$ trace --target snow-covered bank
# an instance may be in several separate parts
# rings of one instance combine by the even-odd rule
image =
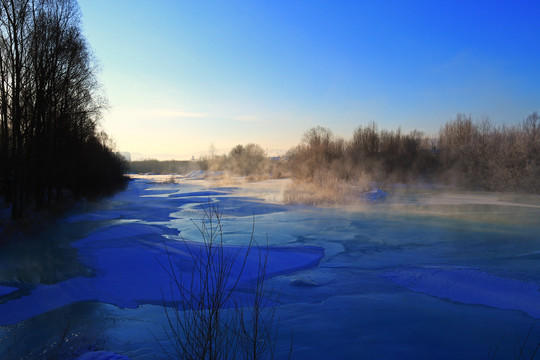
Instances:
[[[226,190],[231,191],[236,195],[242,197],[253,197],[267,202],[278,203],[283,203],[283,193],[286,187],[290,185],[292,180],[288,178],[278,179],[269,179],[257,181],[249,181],[247,177],[233,176],[227,176],[224,178],[222,172],[210,172],[201,170],[197,170],[184,175],[155,175],[133,174],[129,175],[133,179],[141,179],[164,184],[173,181],[178,184],[201,187],[209,189],[216,189],[225,188]]]

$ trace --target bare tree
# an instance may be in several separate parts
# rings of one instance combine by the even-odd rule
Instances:
[[[0,150],[2,157],[0,168],[0,191],[12,205],[12,218],[21,218],[24,208],[32,199],[38,209],[50,204],[55,194],[58,199],[65,188],[75,193],[84,193],[92,183],[101,186],[111,180],[98,177],[98,172],[90,172],[96,161],[111,168],[102,171],[121,175],[122,165],[110,146],[105,150],[96,126],[105,103],[99,93],[95,63],[81,30],[79,8],[75,0],[0,0]],[[95,181],[87,183],[86,178],[93,176]]]
[[[177,271],[169,253],[169,264],[161,264],[171,279],[171,286],[169,290],[172,296],[172,303],[164,305],[167,322],[165,328],[167,336],[166,344],[158,341],[168,359],[235,359],[239,358],[250,359],[274,358],[274,354],[278,324],[275,316],[277,300],[265,292],[266,269],[268,252],[255,245],[253,226],[247,246],[236,250],[225,249],[221,216],[218,208],[210,203],[204,208],[204,219],[196,225],[203,241],[201,245],[184,242],[193,264],[191,276],[187,277]],[[238,287],[246,271],[246,264],[252,251],[257,251],[258,265],[249,293],[240,293]]]

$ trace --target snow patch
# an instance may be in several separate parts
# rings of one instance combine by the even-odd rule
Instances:
[[[183,179],[190,180],[204,180],[208,178],[223,176],[224,172],[222,171],[211,171],[199,170],[195,170],[190,172],[183,177]]]
[[[193,170],[184,176],[185,179],[196,180],[202,180],[205,178],[206,172],[207,171],[201,170]]]

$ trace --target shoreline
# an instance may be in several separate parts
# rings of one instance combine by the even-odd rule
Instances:
[[[387,191],[392,198],[387,202],[389,206],[415,206],[450,205],[483,205],[523,207],[540,209],[540,195],[508,191],[508,192],[477,190],[471,190],[443,187],[439,187],[422,184],[415,184],[407,185],[395,184],[388,187]],[[249,181],[247,177],[235,176],[228,176],[224,178],[217,176],[206,177],[201,176],[192,178],[187,175],[173,174],[156,175],[136,174],[126,174],[132,179],[145,179],[152,182],[167,184],[173,179],[175,184],[192,184],[201,185],[207,188],[234,187],[238,195],[258,198],[271,203],[283,204],[283,190],[295,183],[292,178],[269,179],[254,181]],[[417,195],[415,201],[408,199],[399,199],[411,195]],[[349,207],[349,204],[336,204],[330,207]],[[310,204],[307,206],[322,207],[328,207]]]

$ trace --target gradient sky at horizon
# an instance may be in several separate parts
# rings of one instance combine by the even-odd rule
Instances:
[[[257,143],[270,152],[286,150],[299,143],[304,132],[314,126],[321,125],[331,128],[335,134],[349,138],[356,127],[375,121],[380,128],[409,130],[416,129],[435,134],[443,123],[462,113],[477,119],[487,115],[495,124],[513,124],[521,121],[533,111],[540,111],[540,47],[538,43],[540,32],[540,1],[337,1],[266,1],[80,0],[84,33],[101,66],[99,76],[110,104],[110,110],[104,113],[103,127],[115,140],[119,150],[132,153],[133,158],[188,159],[208,151],[211,144],[219,151],[227,151],[236,144]]]

